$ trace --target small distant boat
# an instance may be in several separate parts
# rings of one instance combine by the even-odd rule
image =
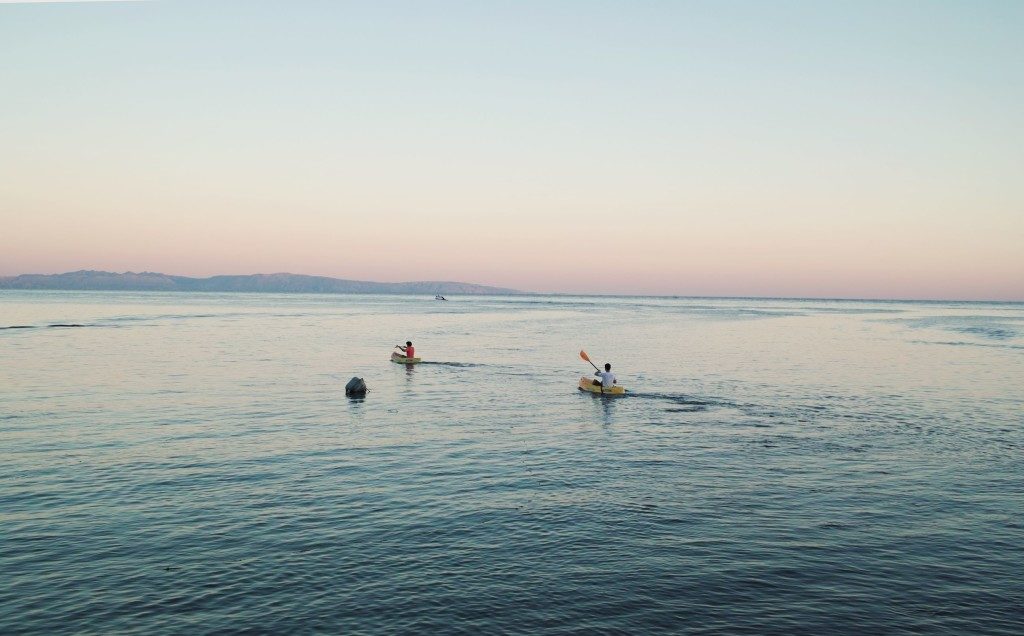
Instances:
[[[421,362],[421,358],[417,357],[410,358],[400,354],[394,351],[391,355],[391,361],[400,364],[416,364]]]
[[[435,295],[435,300],[442,301],[447,301],[447,300],[444,296],[440,295]]]
[[[579,389],[587,392],[609,396],[620,396],[626,394],[626,388],[617,385],[609,388],[604,388],[593,384],[593,380],[586,376],[582,376],[579,382]]]

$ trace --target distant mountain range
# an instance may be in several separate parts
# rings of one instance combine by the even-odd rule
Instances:
[[[133,272],[117,273],[100,271],[82,270],[63,274],[47,275],[28,274],[11,277],[0,277],[0,289],[41,290],[88,290],[216,292],[313,293],[359,293],[453,295],[481,295],[486,294],[503,295],[522,293],[517,290],[458,282],[438,281],[424,281],[393,283],[385,283],[283,273],[243,275],[223,275],[204,278],[195,278],[148,272]]]

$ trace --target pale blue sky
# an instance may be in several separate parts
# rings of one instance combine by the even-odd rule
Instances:
[[[85,268],[155,270],[186,274],[287,271],[384,280],[459,279],[546,291],[857,296],[1024,298],[1024,2],[465,2],[169,1],[0,5],[0,219],[5,227],[0,275]],[[603,258],[614,265],[596,277],[591,266]]]

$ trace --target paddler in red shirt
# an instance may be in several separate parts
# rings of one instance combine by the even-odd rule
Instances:
[[[397,345],[394,347],[400,349],[407,358],[415,358],[415,350],[411,342],[412,341],[407,341],[405,346]]]

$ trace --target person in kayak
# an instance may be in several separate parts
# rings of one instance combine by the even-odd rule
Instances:
[[[407,358],[415,358],[415,350],[411,342],[412,341],[407,341],[405,346],[397,345],[394,347],[400,349]]]
[[[611,366],[609,362],[604,365],[604,371],[596,371],[595,375],[600,377],[600,380],[596,379],[592,382],[594,386],[600,386],[604,389],[609,389],[617,384],[617,379],[614,373],[611,372]]]

